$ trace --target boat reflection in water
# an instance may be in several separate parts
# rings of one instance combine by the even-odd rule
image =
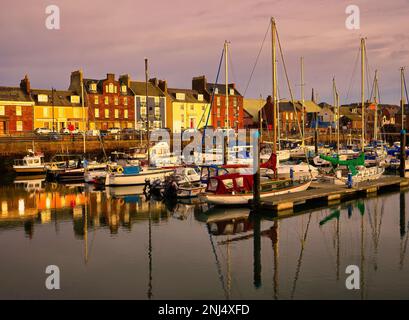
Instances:
[[[409,270],[406,254],[409,238],[406,204],[409,193],[391,193],[332,206],[324,209],[278,215],[255,213],[246,208],[214,209],[196,199],[179,202],[173,201],[163,202],[132,192],[113,192],[79,184],[71,185],[48,183],[38,178],[0,186],[0,241],[9,245],[0,247],[0,253],[6,263],[0,264],[0,298],[52,298],[52,294],[39,287],[34,273],[44,274],[43,266],[54,262],[64,270],[64,280],[73,284],[60,292],[65,298],[212,299],[347,299],[406,298],[409,287]],[[346,290],[345,285],[346,275],[345,270],[348,265],[357,265],[360,269],[360,290]],[[15,271],[21,268],[30,268],[31,274],[21,274]]]

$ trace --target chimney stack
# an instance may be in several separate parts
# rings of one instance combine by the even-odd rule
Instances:
[[[158,87],[159,83],[157,78],[153,78],[149,79],[150,84],[151,83],[156,87]]]
[[[158,87],[166,94],[168,93],[168,89],[167,82],[166,80],[159,80],[158,83]]]
[[[30,86],[30,82],[28,77],[26,73],[25,78],[21,80],[20,84],[20,88],[28,95],[30,94],[31,87]]]
[[[119,80],[119,81],[121,84],[125,84],[129,89],[130,85],[131,79],[129,75],[130,74],[126,74],[124,75],[120,75]]]
[[[111,73],[107,73],[107,80],[115,81],[115,74]]]
[[[201,93],[203,93],[206,89],[207,81],[205,76],[203,74],[202,76],[194,77],[192,80],[192,89],[197,91]]]
[[[82,70],[72,71],[71,74],[69,90],[79,94],[81,93],[81,84],[83,81],[83,74]]]

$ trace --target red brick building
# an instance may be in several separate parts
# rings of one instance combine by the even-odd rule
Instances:
[[[108,73],[106,79],[84,79],[81,71],[75,71],[71,73],[71,80],[69,90],[73,90],[81,95],[81,82],[83,83],[84,89],[84,100],[88,109],[88,118],[87,122],[89,130],[95,129],[122,128],[134,128],[135,110],[134,96],[132,92],[129,88],[130,84],[126,77],[122,77],[117,81],[114,74]]]
[[[211,106],[211,122],[214,128],[227,128],[228,124],[227,119],[228,114],[229,126],[230,128],[239,129],[244,128],[244,120],[243,97],[236,88],[234,83],[228,84],[228,94],[229,98],[227,110],[226,103],[226,88],[224,84],[217,84],[207,83],[206,76],[201,76],[192,78],[192,89],[193,89],[204,95],[205,99],[211,102],[214,93],[214,99]]]
[[[20,87],[0,87],[0,135],[10,134],[15,135],[31,132],[33,129],[34,116],[33,109],[34,103],[31,99],[30,94],[30,83],[27,76],[21,82]]]

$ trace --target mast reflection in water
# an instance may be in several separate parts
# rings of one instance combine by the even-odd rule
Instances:
[[[408,298],[409,286],[409,271],[406,254],[409,236],[406,209],[409,193],[394,193],[350,202],[325,209],[281,216],[252,214],[247,208],[210,208],[197,200],[183,203],[165,203],[136,194],[131,188],[123,189],[96,190],[89,186],[46,183],[42,177],[0,186],[0,234],[2,263],[0,267],[0,298],[54,298],[195,299],[344,299]],[[58,292],[46,290],[44,286],[46,265],[59,265],[61,272],[61,288]],[[360,290],[347,290],[345,286],[346,275],[345,270],[348,265],[358,265],[361,271]]]

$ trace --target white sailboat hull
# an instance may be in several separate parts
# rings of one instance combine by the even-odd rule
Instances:
[[[144,185],[147,180],[154,180],[159,179],[164,180],[165,177],[173,173],[175,171],[172,169],[149,169],[136,174],[129,174],[111,173],[106,176],[106,181],[105,185],[110,186],[119,186],[140,185]]]
[[[203,200],[210,204],[219,205],[246,205],[250,202],[248,201],[253,199],[253,193],[243,194],[232,194],[218,195],[210,193],[206,193],[202,195]],[[308,181],[299,185],[279,190],[274,190],[266,192],[261,192],[260,197],[262,199],[268,197],[273,196],[290,193],[299,192],[307,190],[311,183],[311,181]]]

